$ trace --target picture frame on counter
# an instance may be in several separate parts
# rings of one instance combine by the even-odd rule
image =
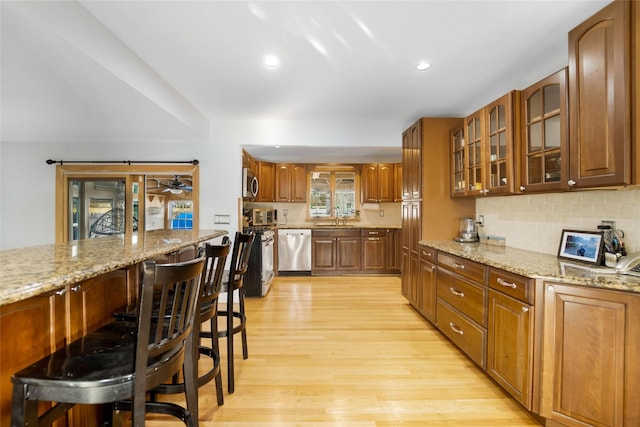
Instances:
[[[562,231],[558,253],[558,258],[568,259],[598,265],[602,264],[604,241],[602,231],[594,231],[572,230],[565,229]]]

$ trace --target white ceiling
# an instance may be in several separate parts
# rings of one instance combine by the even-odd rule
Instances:
[[[43,2],[2,0],[1,133],[2,141],[206,141],[210,136],[210,120],[240,120],[393,122],[401,131],[421,116],[465,116],[512,89],[522,89],[567,65],[567,31],[607,4],[610,0],[414,1],[77,1]],[[398,156],[398,150],[384,147],[346,151],[335,148],[291,147],[278,150],[281,160],[288,161],[299,154],[315,156],[316,161],[357,154],[362,161],[366,150],[384,160],[384,155]],[[266,53],[280,56],[282,65],[276,70],[265,69],[261,62]],[[422,59],[433,64],[429,71],[419,72],[413,67]]]

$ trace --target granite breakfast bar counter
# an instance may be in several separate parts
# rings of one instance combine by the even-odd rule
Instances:
[[[156,230],[135,236],[129,240],[118,237],[107,237],[0,251],[0,394],[0,427],[9,426],[11,411],[11,374],[62,347],[65,343],[78,338],[108,321],[114,312],[132,304],[136,298],[139,266],[143,261],[226,235],[225,230]],[[93,419],[90,408],[79,406],[70,420],[71,425],[90,426]]]

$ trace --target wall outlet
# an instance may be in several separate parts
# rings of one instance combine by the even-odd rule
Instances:
[[[283,209],[283,216],[286,217],[287,217],[288,213],[288,210],[287,209]]]
[[[379,210],[379,215],[380,217],[384,217],[384,210],[380,209],[382,210]]]

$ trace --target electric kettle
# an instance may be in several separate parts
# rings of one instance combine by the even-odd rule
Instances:
[[[466,243],[479,241],[478,232],[476,224],[473,218],[467,217],[461,219],[459,232],[459,236],[455,238],[456,241]]]

